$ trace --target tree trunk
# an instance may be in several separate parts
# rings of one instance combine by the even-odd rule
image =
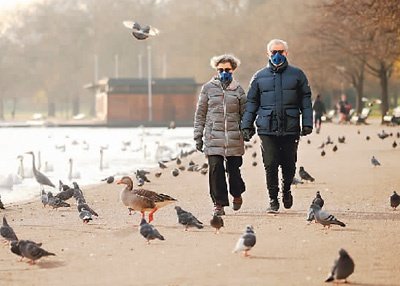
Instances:
[[[48,106],[48,116],[51,117],[55,117],[55,102],[51,99],[49,97]]]
[[[363,108],[363,104],[362,99],[363,95],[364,79],[364,67],[363,67],[360,72],[355,78],[357,79],[355,83],[354,81],[354,86],[356,90],[357,95],[356,102],[356,110],[357,114],[361,114],[361,112]]]
[[[3,98],[0,97],[0,120],[4,120],[4,102]]]
[[[72,103],[73,107],[72,105],[72,112],[73,116],[74,116],[80,113],[80,105],[79,96],[74,96]]]
[[[381,64],[380,74],[379,74],[381,90],[381,101],[382,99],[381,108],[381,112],[382,124],[383,122],[383,118],[387,113],[389,109],[388,92],[388,83],[389,79],[388,75],[388,71],[384,64]]]

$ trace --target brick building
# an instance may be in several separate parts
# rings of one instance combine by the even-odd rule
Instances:
[[[150,123],[149,118],[149,107],[148,84],[147,79],[127,78],[107,78],[99,81],[96,85],[96,116],[111,126],[137,126],[142,124],[148,126],[167,126],[172,120],[179,126],[192,126],[194,115],[197,100],[199,86],[193,78],[154,78],[152,82],[152,109],[151,107],[152,119]]]

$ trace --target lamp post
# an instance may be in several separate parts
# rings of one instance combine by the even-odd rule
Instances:
[[[151,46],[149,45],[147,45],[148,61],[148,121],[151,122],[152,122],[153,118],[152,113],[152,78],[151,59]]]

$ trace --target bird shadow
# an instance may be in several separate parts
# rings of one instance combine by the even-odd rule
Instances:
[[[268,260],[287,260],[292,258],[284,257],[275,257],[261,256],[255,255],[251,255],[247,258],[251,259]]]
[[[353,282],[349,281],[345,284],[348,285],[364,286],[374,286],[378,285],[383,286],[395,286],[397,285],[391,284],[381,284],[371,283],[367,283]]]
[[[56,268],[65,266],[66,264],[65,262],[61,261],[40,261],[35,264],[40,268],[47,269],[49,269]]]

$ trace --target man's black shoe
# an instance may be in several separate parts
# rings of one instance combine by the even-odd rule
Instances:
[[[270,201],[270,205],[267,209],[267,212],[270,213],[277,213],[279,209],[279,203],[278,199],[271,199]]]
[[[292,197],[290,190],[289,192],[285,192],[283,195],[282,201],[283,201],[284,206],[286,209],[290,209],[292,207],[293,203],[293,195]]]

